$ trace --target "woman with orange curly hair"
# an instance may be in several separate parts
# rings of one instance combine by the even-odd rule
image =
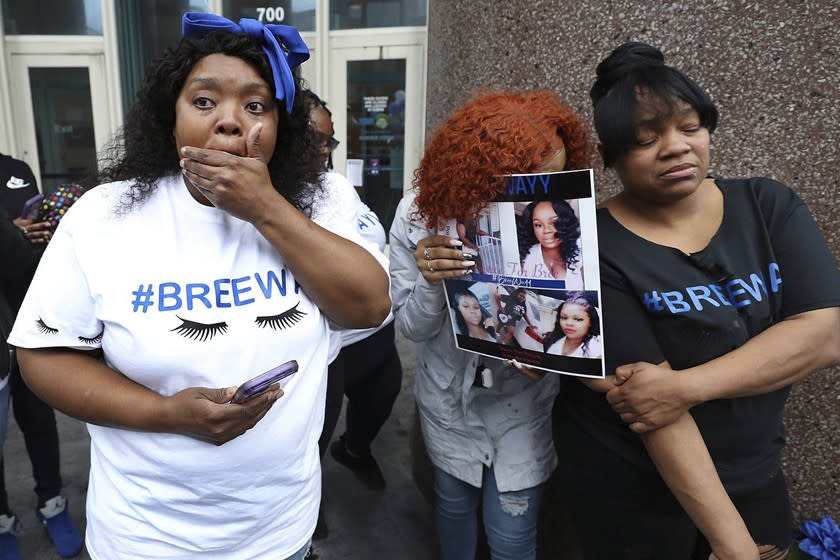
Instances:
[[[434,134],[419,167],[416,171],[414,185],[417,189],[416,205],[423,222],[435,226],[442,220],[452,218],[474,223],[483,208],[496,197],[501,186],[500,175],[507,174],[587,168],[591,164],[587,131],[579,118],[554,94],[546,90],[528,93],[487,93],[480,95],[452,115]]]
[[[533,381],[503,361],[456,350],[441,280],[467,275],[477,263],[462,240],[436,235],[439,222],[451,219],[472,224],[482,209],[495,199],[502,185],[499,175],[588,167],[589,149],[585,130],[577,116],[555,95],[547,91],[523,93],[483,93],[454,113],[434,134],[414,178],[415,192],[401,201],[390,232],[392,295],[397,324],[405,336],[418,344],[415,391],[425,443],[434,466],[439,538],[442,560],[473,558],[477,544],[479,502],[493,560],[526,560],[535,558],[537,517],[544,484],[558,463],[551,439],[551,408],[560,383],[555,374]]]

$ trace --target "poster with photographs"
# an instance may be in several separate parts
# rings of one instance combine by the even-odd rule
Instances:
[[[506,177],[503,189],[496,201],[488,206],[474,223],[446,222],[439,233],[462,240],[464,252],[471,254],[476,264],[471,275],[443,281],[457,348],[503,359],[514,359],[525,365],[569,375],[604,378],[604,371],[598,251],[593,175],[591,169],[556,173],[510,175]]]

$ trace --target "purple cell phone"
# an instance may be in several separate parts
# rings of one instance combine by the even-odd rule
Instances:
[[[23,206],[20,217],[27,219],[35,219],[39,212],[39,203],[43,200],[44,196],[43,194],[37,194],[31,198],[26,201]]]
[[[230,402],[240,404],[256,396],[266,390],[272,385],[292,375],[298,371],[298,364],[296,360],[291,360],[245,382],[238,389]]]

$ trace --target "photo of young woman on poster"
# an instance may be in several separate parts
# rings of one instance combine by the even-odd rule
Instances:
[[[573,375],[603,377],[601,325],[598,309],[598,291],[570,291],[547,288],[534,288],[452,278],[444,280],[457,348],[502,359],[514,359],[529,366]]]
[[[554,329],[545,336],[544,343],[545,353],[584,358],[600,358],[602,354],[602,346],[600,338],[600,321],[596,306],[587,296],[585,292],[568,292],[566,299],[557,310]]]
[[[532,202],[526,206],[518,220],[518,237],[522,271],[522,276],[530,278],[543,278],[564,280],[566,289],[583,289],[583,268],[581,258],[580,239],[581,235],[579,217],[570,203],[565,200],[545,200]]]
[[[453,292],[451,296],[453,310],[455,315],[455,322],[459,334],[496,343],[495,318],[481,305],[477,296],[467,289],[460,289]]]

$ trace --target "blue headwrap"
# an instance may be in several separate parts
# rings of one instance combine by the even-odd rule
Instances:
[[[309,51],[296,28],[284,25],[264,25],[255,19],[241,18],[238,24],[221,16],[208,13],[186,12],[182,18],[182,32],[185,37],[200,38],[213,31],[225,31],[233,33],[244,33],[259,41],[271,67],[274,80],[276,100],[285,102],[287,112],[291,114],[295,95],[295,80],[291,71],[309,58]]]

